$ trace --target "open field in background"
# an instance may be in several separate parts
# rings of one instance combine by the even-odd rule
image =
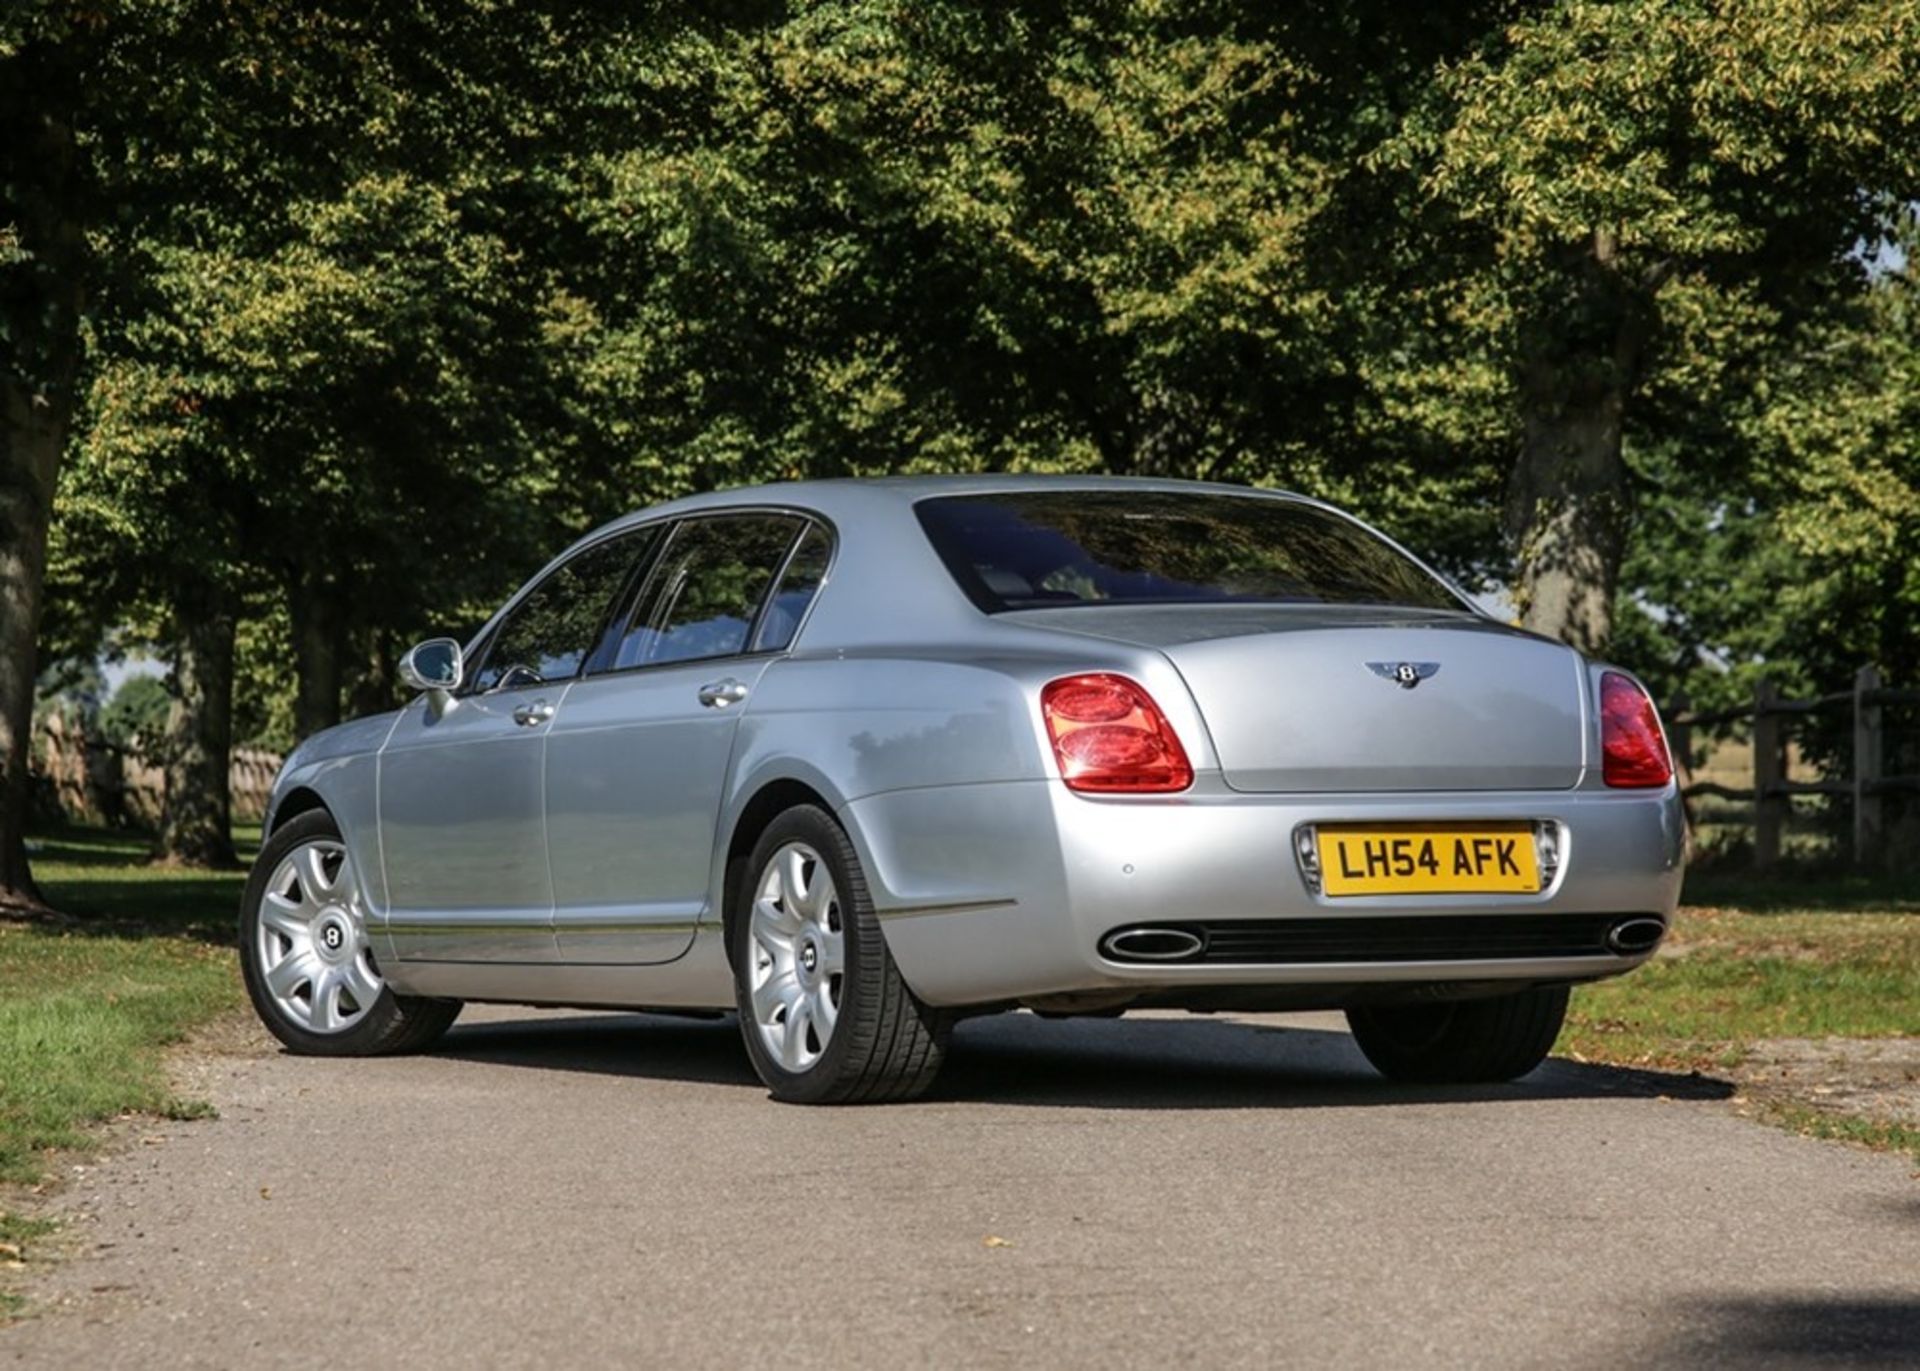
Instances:
[[[1839,845],[1851,812],[1847,801],[1812,794],[1793,799],[1782,836],[1782,854],[1790,861],[1821,865],[1844,860],[1847,854]],[[1708,863],[1728,859],[1735,866],[1749,859],[1754,838],[1754,805],[1710,796],[1698,796],[1689,803],[1695,855]],[[1754,783],[1754,751],[1751,737],[1737,737],[1716,741],[1699,765],[1686,774],[1688,782],[1712,782],[1734,789],[1749,789]],[[1785,779],[1802,783],[1826,779],[1795,742],[1787,742]]]
[[[1920,1152],[1920,884],[1798,874],[1768,879],[1703,873],[1689,880],[1685,908],[1661,957],[1632,976],[1579,991],[1558,1051],[1590,1062],[1706,1072],[1738,1080],[1757,1114],[1805,1131]],[[191,1115],[206,1106],[173,1097],[163,1052],[199,1027],[245,1005],[230,944],[243,873],[184,872],[149,866],[140,836],[71,829],[39,838],[35,864],[46,893],[70,917],[56,924],[0,924],[0,1184],[29,1185],[43,1177],[55,1150],[85,1146],[90,1125],[128,1113]],[[13,1262],[31,1261],[42,1228],[8,1211],[0,1190],[0,1289]],[[254,830],[238,833],[244,860],[258,845]]]

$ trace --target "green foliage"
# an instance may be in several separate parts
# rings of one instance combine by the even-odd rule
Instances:
[[[1398,137],[1382,145],[1381,162],[1418,173],[1427,201],[1455,227],[1464,255],[1441,260],[1442,283],[1455,291],[1459,321],[1475,332],[1537,347],[1566,348],[1585,330],[1611,331],[1624,311],[1654,309],[1666,327],[1667,362],[1709,378],[1720,346],[1739,341],[1714,334],[1727,318],[1749,331],[1806,309],[1811,301],[1863,279],[1855,244],[1881,240],[1920,181],[1920,110],[1911,99],[1911,66],[1920,45],[1920,8],[1912,4],[1811,4],[1804,0],[1674,4],[1667,0],[1563,0],[1487,32],[1468,59],[1438,72]],[[1538,330],[1574,331],[1575,337],[1549,338]]]
[[[1868,287],[1860,246],[1881,244],[1920,191],[1920,106],[1910,99],[1911,71],[1920,52],[1920,5],[1772,0],[1733,4],[1632,0],[1568,0],[1524,9],[1488,25],[1461,59],[1428,73],[1404,122],[1368,156],[1400,211],[1378,222],[1410,265],[1402,315],[1459,363],[1460,396],[1501,406],[1518,452],[1506,510],[1515,588],[1530,623],[1605,650],[1616,578],[1635,511],[1621,444],[1657,447],[1680,431],[1698,434],[1697,411],[1737,403],[1756,358]],[[1714,452],[1690,451],[1695,474],[1742,480],[1747,451],[1727,443]]]
[[[105,676],[98,661],[90,654],[61,658],[42,664],[36,686],[35,715],[58,713],[77,722],[88,723],[98,714],[107,692]]]
[[[163,737],[172,700],[163,680],[150,673],[138,672],[125,677],[100,711],[98,725],[101,736],[110,742],[125,748],[141,748],[151,754]]]
[[[1848,307],[1826,311],[1755,365],[1748,390],[1710,423],[1690,423],[1662,446],[1637,453],[1642,508],[1627,577],[1640,598],[1620,645],[1621,656],[1644,669],[1664,699],[1683,689],[1698,709],[1742,705],[1763,674],[1794,698],[1847,689],[1861,665],[1876,664],[1890,686],[1920,685],[1920,577],[1910,550],[1920,541],[1920,300],[1912,275],[1891,271]],[[1845,766],[1851,752],[1851,716],[1840,710],[1796,723],[1795,739],[1817,762]],[[1920,733],[1895,716],[1888,774],[1920,772]],[[1716,443],[1742,451],[1745,463],[1705,480],[1695,453]]]
[[[637,499],[755,478],[929,469],[1102,470],[1211,476],[1343,495],[1424,544],[1459,554],[1488,529],[1486,496],[1498,468],[1454,454],[1458,425],[1436,438],[1381,412],[1358,375],[1366,315],[1348,306],[1344,176],[1376,130],[1395,86],[1452,38],[1409,22],[1384,46],[1368,13],[1341,20],[1113,3],[1037,12],[867,2],[712,28],[684,24],[587,75],[594,107],[633,110],[569,164],[588,248],[570,268],[566,339],[577,352],[579,438]]]
[[[150,642],[172,639],[182,590],[251,598],[251,612],[288,627],[324,604],[323,655],[362,660],[429,623],[473,621],[562,536],[543,497],[559,479],[538,448],[554,425],[542,344],[547,312],[540,278],[501,229],[524,194],[515,154],[534,90],[511,81],[546,22],[537,6],[510,6],[485,19],[446,6],[404,16],[312,7],[269,24],[220,6],[176,6],[191,41],[100,57],[99,80],[127,110],[93,110],[98,185],[118,206],[93,237],[102,290],[91,321],[83,421],[62,482],[55,549],[55,640],[78,646],[123,623]],[[285,647],[278,656],[241,635],[243,736],[287,740]],[[132,39],[135,21],[119,13],[104,21]]]
[[[182,584],[201,581],[241,601],[239,736],[285,745],[303,725],[293,702],[318,653],[337,670],[322,687],[364,709],[392,702],[391,662],[412,638],[471,627],[570,534],[645,502],[741,481],[908,470],[1101,470],[1198,476],[1307,490],[1357,509],[1471,584],[1510,583],[1534,550],[1501,530],[1516,454],[1590,410],[1628,459],[1600,508],[1630,528],[1614,654],[1707,706],[1738,698],[1763,665],[1793,688],[1832,688],[1867,656],[1920,681],[1913,587],[1899,551],[1913,529],[1914,312],[1905,278],[1866,266],[1920,197],[1920,5],[1801,0],[1269,7],[1092,0],[1036,9],[877,0],[622,9],[524,1],[379,9],[325,4],[263,16],[202,0],[15,8],[0,27],[0,62],[52,43],[80,70],[92,291],[81,416],[60,490],[50,647],[85,657],[109,629],[162,646]]]

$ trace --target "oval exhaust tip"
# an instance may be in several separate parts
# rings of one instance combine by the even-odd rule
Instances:
[[[1141,927],[1121,930],[1109,934],[1102,942],[1102,953],[1113,960],[1167,962],[1186,960],[1197,956],[1204,950],[1205,942],[1201,936],[1189,930],[1174,928]]]
[[[1666,931],[1665,922],[1657,918],[1645,917],[1624,920],[1614,925],[1605,938],[1609,949],[1620,955],[1637,955],[1652,951],[1660,942]]]

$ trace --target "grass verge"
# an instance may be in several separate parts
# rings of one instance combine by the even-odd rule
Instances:
[[[1854,1040],[1920,1037],[1920,890],[1912,883],[1759,881],[1749,878],[1690,880],[1684,905],[1660,957],[1631,975],[1578,990],[1557,1050],[1578,1060],[1728,1074],[1748,1088],[1756,1116],[1802,1132],[1908,1153],[1920,1162],[1920,1130],[1885,1103],[1901,1090],[1880,1091],[1881,1110],[1841,1109],[1834,1098],[1858,1099],[1807,1077],[1764,1083],[1741,1072],[1770,1043],[1786,1040]],[[1828,1071],[1845,1075],[1845,1053],[1828,1054]],[[1920,1081],[1907,1092],[1920,1108]]]
[[[0,1272],[9,1275],[26,1270],[35,1255],[33,1245],[38,1240],[49,1236],[57,1226],[50,1220],[29,1218],[0,1212]],[[24,1299],[0,1286],[0,1324],[24,1308]]]
[[[178,871],[148,865],[145,842],[139,837],[77,830],[35,840],[34,870],[49,901],[67,917],[57,922],[0,922],[0,1183],[31,1184],[43,1178],[53,1151],[86,1145],[90,1125],[132,1112],[178,1118],[204,1116],[209,1106],[176,1098],[169,1085],[162,1053],[200,1025],[238,1008],[243,1000],[230,944],[243,874]],[[38,1222],[0,1210],[0,1320],[17,1311],[19,1299],[5,1294],[6,1278],[29,1263],[32,1240],[45,1235]]]
[[[1792,1102],[1772,1100],[1761,1102],[1757,1116],[1763,1120],[1808,1136],[1854,1143],[1875,1150],[1907,1153],[1920,1165],[1920,1129],[1903,1123],[1841,1114]]]

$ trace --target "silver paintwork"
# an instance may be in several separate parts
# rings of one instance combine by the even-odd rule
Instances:
[[[1034,487],[1194,489],[1186,483],[1089,478],[977,477],[806,483],[695,496],[615,521],[555,559],[649,522],[742,509],[805,514],[835,532],[830,569],[788,651],[653,667],[462,699],[446,712],[427,700],[315,736],[293,754],[276,785],[269,822],[312,803],[330,808],[365,887],[367,935],[391,984],[402,993],[535,1003],[730,1007],[734,998],[721,921],[729,853],[753,800],[770,786],[804,787],[846,827],[901,974],[931,1004],[964,1007],[1086,992],[1196,993],[1216,988],[1596,978],[1638,966],[1646,954],[1561,961],[1284,966],[1124,965],[1099,955],[1099,938],[1120,924],[1356,912],[1549,911],[1671,915],[1677,901],[1686,836],[1677,790],[1609,791],[1598,776],[1597,662],[1491,619],[1462,598],[1459,612],[1301,606],[1066,608],[983,615],[955,585],[921,531],[911,505],[925,497]],[[1301,867],[1300,837],[1322,822],[1522,819],[1549,826],[1558,868],[1538,895],[1328,900]],[[1039,687],[1061,675],[1098,670],[1132,676],[1160,703],[1197,772],[1179,796],[1090,798],[1064,789],[1037,709]],[[1417,690],[1381,689],[1367,662],[1439,664]]]
[[[1331,613],[1323,607],[1251,606],[1201,612],[1184,605],[1111,610],[1055,609],[1026,612],[1029,622],[1110,635],[1157,648],[1171,660],[1201,708],[1227,784],[1238,791],[1307,793],[1569,789],[1579,782],[1585,763],[1586,700],[1581,657],[1569,648],[1481,618],[1386,611]],[[1369,663],[1437,655],[1446,645],[1445,669],[1413,691],[1385,690],[1368,674]]]
[[[528,962],[558,960],[552,922],[554,898],[547,853],[545,769],[549,723],[521,724],[524,710],[560,698],[566,688],[541,685],[470,696],[442,714],[419,700],[397,716],[377,759],[377,831],[388,899],[371,913],[370,925],[390,941],[394,968],[407,959]]]
[[[353,865],[344,844],[316,839],[296,847],[281,858],[265,887],[255,930],[259,967],[275,1009],[296,1027],[318,1034],[338,1034],[354,1028],[378,999],[384,984],[372,960],[364,920],[364,903]]]
[[[685,954],[708,903],[713,843],[740,714],[737,708],[713,708],[701,696],[716,674],[713,662],[693,662],[607,675],[574,683],[546,741],[546,833],[556,909],[566,911],[554,924],[558,960],[571,963],[663,963]],[[744,693],[768,665],[760,658],[729,663]]]

